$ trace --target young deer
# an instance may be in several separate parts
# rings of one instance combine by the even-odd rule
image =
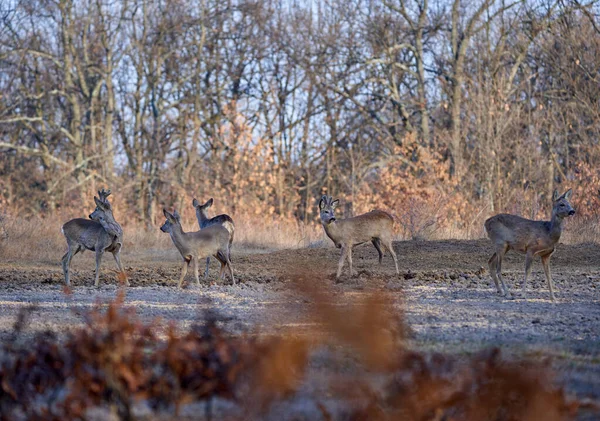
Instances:
[[[339,205],[339,200],[335,200],[331,197],[324,195],[319,202],[320,215],[322,224],[327,235],[334,243],[337,248],[341,248],[341,256],[338,267],[336,278],[340,277],[345,259],[348,259],[350,270],[350,274],[352,277],[352,247],[366,242],[371,241],[375,247],[379,255],[379,263],[381,264],[383,256],[381,246],[388,250],[393,258],[397,274],[399,273],[396,253],[392,247],[393,217],[384,211],[376,210],[355,217],[342,220],[337,220],[334,215],[335,208]]]
[[[575,211],[569,202],[572,193],[570,189],[560,197],[555,189],[552,199],[553,201],[552,217],[550,221],[536,221],[509,214],[501,214],[493,216],[485,221],[485,228],[488,236],[492,241],[496,251],[488,261],[490,273],[499,294],[506,295],[509,299],[511,296],[501,276],[501,267],[504,256],[508,250],[513,249],[526,255],[525,266],[525,273],[522,290],[525,298],[527,278],[530,272],[532,261],[535,256],[540,256],[551,296],[552,300],[555,300],[554,290],[549,265],[550,258],[561,235],[564,218],[574,215]],[[501,291],[499,282],[503,286]]]
[[[212,255],[221,263],[220,276],[223,280],[225,272],[226,265],[229,269],[233,284],[235,283],[230,257],[230,251],[229,246],[230,234],[222,225],[213,225],[196,232],[184,232],[182,228],[179,215],[176,211],[172,214],[163,209],[163,213],[166,218],[165,222],[160,229],[164,232],[169,233],[174,244],[180,253],[183,259],[181,275],[177,286],[181,288],[190,263],[193,259],[196,283],[199,284],[198,267],[198,260]]]
[[[91,220],[80,218],[71,220],[64,224],[61,230],[67,240],[68,250],[62,259],[62,265],[65,276],[66,285],[70,285],[70,266],[71,260],[78,252],[86,250],[95,251],[96,255],[95,286],[99,286],[99,270],[102,257],[104,252],[111,252],[121,273],[125,274],[120,259],[120,253],[123,242],[123,233],[121,228],[114,218],[111,205],[106,201],[101,201],[94,196],[94,200],[97,206],[93,213],[89,216]],[[129,286],[128,279],[125,284]]]
[[[211,218],[208,217],[208,209],[213,205],[213,198],[210,199],[202,205],[194,198],[192,203],[195,209],[199,227],[201,230],[213,225],[220,225],[227,229],[229,233],[229,246],[230,250],[233,242],[235,228],[234,223],[231,217],[225,214],[221,214]],[[205,280],[208,276],[210,257],[207,257],[206,262],[206,267],[204,276]]]

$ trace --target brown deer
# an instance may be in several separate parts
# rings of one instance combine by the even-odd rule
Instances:
[[[492,241],[496,251],[488,261],[490,273],[499,294],[512,298],[501,276],[501,267],[504,256],[511,249],[526,255],[525,266],[525,272],[522,290],[525,298],[527,281],[533,258],[540,255],[552,300],[555,300],[553,284],[549,266],[549,261],[562,232],[562,225],[564,218],[574,215],[575,211],[569,201],[572,193],[570,189],[560,197],[555,189],[552,199],[553,203],[552,216],[550,221],[538,221],[526,219],[519,216],[508,214],[498,214],[486,220],[484,225],[488,236]],[[501,291],[499,282],[503,286]]]
[[[231,249],[234,236],[235,226],[231,217],[225,214],[221,214],[211,218],[208,217],[208,210],[213,204],[213,198],[210,198],[205,204],[200,204],[197,199],[194,198],[192,203],[195,209],[199,227],[201,230],[210,226],[217,224],[226,228],[230,235],[229,242],[229,248]],[[206,262],[206,267],[204,276],[205,280],[208,276],[210,257],[207,257]]]
[[[334,212],[340,201],[324,194],[319,203],[320,216],[322,224],[327,235],[334,243],[337,248],[341,248],[341,256],[338,267],[336,278],[340,277],[345,259],[348,259],[351,277],[352,275],[352,247],[370,241],[375,247],[379,255],[379,263],[382,264],[383,253],[381,246],[388,250],[393,258],[397,274],[399,273],[397,257],[392,245],[393,221],[392,216],[385,212],[380,210],[376,210],[354,217],[341,220],[336,220]]]
[[[180,253],[183,259],[183,263],[180,278],[177,286],[181,288],[190,263],[193,259],[196,283],[199,284],[198,267],[198,260],[212,255],[221,263],[220,277],[224,278],[225,267],[226,265],[229,269],[233,284],[235,283],[230,257],[230,251],[229,246],[230,234],[223,226],[216,224],[195,232],[184,232],[181,223],[179,214],[176,211],[172,214],[163,209],[163,213],[166,219],[165,223],[160,227],[161,231],[169,233],[174,244]]]
[[[81,251],[88,250],[95,251],[96,256],[95,287],[99,285],[100,264],[104,252],[111,252],[115,260],[120,273],[125,274],[120,258],[120,253],[123,243],[123,232],[120,225],[116,221],[112,212],[112,207],[108,201],[102,201],[95,196],[96,210],[88,217],[92,220],[77,218],[69,221],[63,225],[61,230],[67,240],[68,250],[62,259],[62,265],[65,277],[66,285],[70,285],[70,264],[74,255]],[[127,286],[129,286],[129,282],[125,277]]]

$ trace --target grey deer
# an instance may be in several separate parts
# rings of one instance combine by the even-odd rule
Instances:
[[[203,229],[216,224],[225,227],[229,233],[229,248],[231,249],[234,236],[235,226],[231,217],[225,214],[221,214],[211,218],[208,215],[208,210],[213,204],[213,198],[210,198],[205,204],[200,204],[197,199],[194,198],[192,203],[196,211],[199,228]],[[206,262],[206,267],[204,275],[205,280],[208,277],[210,257],[207,257]]]
[[[166,219],[160,230],[166,233],[169,233],[174,244],[180,253],[183,259],[181,274],[178,284],[178,288],[181,288],[188,269],[189,265],[193,260],[196,283],[199,284],[198,267],[198,262],[200,258],[205,258],[212,255],[221,263],[221,268],[220,277],[223,278],[226,265],[229,269],[233,284],[236,284],[230,259],[230,253],[229,244],[230,234],[222,225],[213,225],[199,231],[193,232],[184,232],[181,223],[180,216],[176,211],[172,214],[163,209],[163,213]]]
[[[97,206],[94,212],[88,216],[90,219],[100,223],[105,229],[109,234],[116,236],[122,235],[122,230],[119,224],[113,218],[108,220],[104,217],[104,214],[98,206]],[[99,201],[107,205],[110,209],[112,215],[112,208],[108,199],[111,193],[111,189],[107,190],[103,188],[102,190],[98,190],[98,197]]]
[[[344,263],[347,257],[352,277],[352,247],[370,241],[375,247],[379,255],[379,263],[381,264],[383,256],[382,246],[389,251],[394,261],[396,273],[399,273],[397,257],[392,245],[393,221],[392,215],[380,210],[375,210],[355,217],[339,220],[335,219],[335,210],[340,200],[335,200],[330,196],[324,195],[319,202],[320,218],[327,236],[333,241],[337,248],[341,248],[341,257],[338,266],[336,278],[340,277]]]
[[[502,278],[501,272],[502,262],[505,254],[512,249],[526,255],[525,264],[525,274],[522,289],[524,298],[526,294],[526,286],[534,256],[540,256],[552,300],[555,301],[554,289],[549,264],[550,258],[553,253],[562,233],[562,226],[564,218],[574,215],[575,211],[569,202],[572,193],[570,189],[559,197],[558,190],[554,191],[552,199],[553,204],[551,221],[538,221],[526,219],[519,216],[508,214],[498,214],[486,220],[484,225],[489,238],[493,243],[495,251],[488,263],[491,276],[495,284],[498,293],[510,299],[511,295]],[[503,286],[501,291],[499,283]]]
[[[70,286],[70,264],[74,255],[85,250],[95,251],[96,258],[95,281],[95,287],[99,285],[100,264],[104,252],[112,252],[119,271],[124,277],[125,273],[120,258],[120,254],[123,243],[123,232],[121,227],[114,218],[111,205],[106,198],[111,192],[104,189],[98,193],[103,200],[94,197],[96,208],[93,213],[88,216],[91,220],[80,218],[72,219],[63,225],[61,230],[67,241],[68,250],[62,259],[62,264],[66,285]],[[129,286],[129,281],[125,278],[126,285]]]

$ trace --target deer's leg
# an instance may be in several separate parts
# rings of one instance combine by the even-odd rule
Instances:
[[[226,262],[220,261],[219,259],[220,266],[219,279],[223,280],[225,277]]]
[[[67,253],[63,256],[62,260],[62,264],[63,270],[65,277],[65,282],[67,286],[70,286],[70,266],[72,258],[75,255],[81,250],[81,246],[74,246],[68,243],[68,249]]]
[[[527,286],[527,279],[531,270],[531,266],[533,261],[533,253],[529,250],[526,255],[525,266],[525,271],[523,284],[522,289],[523,296],[525,299],[527,292],[526,290]]]
[[[393,248],[392,242],[391,239],[389,239],[383,242],[384,247],[388,250],[392,257],[395,265],[396,273],[397,274],[399,274],[399,270],[398,265],[397,256]]]
[[[101,261],[104,251],[98,249],[97,248],[95,258],[96,256],[96,261],[95,280],[95,287],[99,287],[99,281],[100,267]]]
[[[223,259],[220,261],[221,265],[221,279],[224,280],[225,278],[225,270],[227,266],[228,262],[230,262],[227,251],[226,250],[223,254]]]
[[[508,298],[512,297],[506,286],[502,277],[501,269],[503,257],[509,249],[507,245],[502,245],[500,249],[497,249],[497,263],[496,274],[504,292],[504,295]]]
[[[225,277],[225,271],[227,260],[226,255],[227,257],[227,255],[226,251],[220,250],[219,250],[214,256],[220,264],[220,270],[218,278],[220,279],[224,279]]]
[[[344,262],[346,258],[347,249],[348,248],[344,245],[341,250],[341,255],[340,260],[338,266],[338,272],[337,270],[336,278],[339,278],[341,274]]]
[[[503,295],[503,291],[500,288],[499,283],[496,272],[497,268],[498,261],[498,257],[497,253],[494,253],[488,262],[489,270],[491,276],[495,284],[497,291],[498,294]]]
[[[224,253],[223,253],[225,257],[225,262],[226,263],[222,266],[223,273],[225,269],[225,265],[229,268],[231,277],[232,279],[232,284],[235,285],[235,281],[233,273],[232,265],[231,260],[231,239],[230,237],[230,241]],[[224,278],[224,272],[223,274],[223,280]]]
[[[351,245],[348,245],[347,252],[347,258],[349,265],[350,277],[354,276],[353,269],[352,254],[352,250]]]
[[[206,262],[206,267],[204,275],[204,276],[205,281],[208,277],[209,269],[210,260],[210,257],[207,257]]]
[[[549,264],[550,258],[552,253],[551,253],[541,257],[542,262],[545,274],[549,288],[551,296],[552,301],[556,300],[554,293],[553,281],[551,275]]]
[[[178,288],[181,289],[183,281],[187,273],[188,267],[191,259],[189,260],[185,258],[184,258],[183,262],[182,267],[180,278],[178,284]]]
[[[200,284],[199,277],[199,271],[198,262],[199,258],[197,257],[193,257],[194,265],[194,272],[196,283],[199,287]]]
[[[381,249],[381,243],[379,238],[374,238],[373,237],[372,242],[378,253],[379,257],[379,264],[381,264],[382,263],[383,253]]]
[[[120,249],[112,253],[119,271],[123,274],[125,278],[125,282],[126,286],[130,286],[129,280],[128,280],[125,272],[120,259]]]
[[[227,253],[227,265],[229,269],[232,280],[232,283],[234,286],[236,282],[235,281],[234,275],[230,258],[229,253]]]
[[[70,253],[70,247],[67,252],[63,257],[61,261],[62,262],[62,266],[65,279],[65,283],[68,287],[70,285],[69,274],[69,267],[71,258]]]

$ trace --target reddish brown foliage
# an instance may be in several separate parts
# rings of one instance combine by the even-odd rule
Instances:
[[[313,300],[318,319],[326,325],[329,341],[350,345],[356,351],[365,372],[387,376],[387,383],[383,388],[363,373],[345,379],[342,386],[333,382],[329,389],[336,392],[339,399],[346,400],[349,408],[356,406],[356,400],[367,399],[366,404],[353,413],[352,419],[389,420],[498,420],[507,421],[545,419],[554,421],[572,419],[578,410],[578,402],[568,400],[562,388],[556,384],[552,371],[545,365],[529,361],[521,361],[502,358],[500,349],[491,349],[468,358],[451,355],[421,353],[410,350],[406,345],[410,329],[406,324],[401,309],[394,309],[392,297],[379,291],[366,293],[362,300],[346,307],[339,306],[333,295],[324,293],[312,280],[319,277],[297,275],[295,284]],[[325,408],[320,406],[325,418],[332,417]]]
[[[243,399],[244,407],[256,415],[264,413],[275,400],[287,398],[296,392],[302,381],[306,370],[310,348],[308,341],[291,336],[271,337],[256,341],[252,350],[247,356],[247,371],[243,386],[244,394]]]
[[[479,420],[531,420],[542,419],[554,421],[572,419],[577,411],[578,403],[567,399],[562,389],[556,386],[551,372],[545,366],[527,361],[517,361],[502,359],[499,349],[492,349],[466,359],[440,354],[425,355],[409,351],[401,357],[399,365],[385,390],[384,396],[373,399],[365,409],[357,413],[355,418],[360,419],[368,413],[370,419],[385,420],[399,419],[412,420],[429,420],[440,419],[474,421]]]
[[[315,330],[310,341],[293,333],[272,337],[229,336],[219,326],[215,317],[209,313],[206,322],[180,334],[173,325],[164,328],[158,321],[148,324],[141,323],[133,310],[124,308],[122,293],[104,309],[100,304],[86,316],[86,326],[67,336],[64,341],[51,334],[44,334],[18,344],[18,334],[26,324],[28,313],[23,313],[15,325],[15,337],[3,345],[0,367],[0,412],[3,418],[58,419],[83,418],[89,408],[111,405],[122,419],[132,419],[131,406],[137,400],[144,399],[152,408],[176,412],[182,404],[219,396],[236,401],[245,409],[244,418],[250,419],[263,417],[272,404],[294,396],[304,383],[312,351],[325,344],[348,355],[355,355],[357,364],[344,374],[322,379],[321,388],[344,409],[344,418],[382,420],[490,420],[507,421],[543,419],[553,421],[573,419],[580,402],[568,400],[562,388],[556,385],[551,370],[543,364],[504,358],[496,348],[470,357],[417,352],[406,347],[408,329],[401,311],[394,309],[392,297],[378,292],[369,293],[352,305],[340,306],[335,297],[313,283],[317,276],[296,276],[296,285],[312,303],[314,317],[325,329],[325,333]],[[338,419],[321,400],[324,396],[316,392],[312,397],[324,419]]]
[[[83,417],[87,408],[108,404],[115,405],[122,419],[131,419],[131,406],[135,399],[146,399],[152,407],[178,406],[182,403],[214,396],[233,397],[233,388],[242,365],[239,355],[243,350],[238,345],[239,340],[226,337],[214,319],[209,319],[205,325],[193,327],[187,334],[179,335],[173,327],[167,329],[167,340],[160,340],[161,323],[142,324],[133,310],[123,308],[123,294],[103,311],[100,305],[87,315],[85,327],[68,336],[63,343],[53,335],[43,334],[19,347],[13,342],[5,344],[0,369],[1,388],[0,399],[0,410],[5,417],[22,412],[27,418],[68,419]]]

